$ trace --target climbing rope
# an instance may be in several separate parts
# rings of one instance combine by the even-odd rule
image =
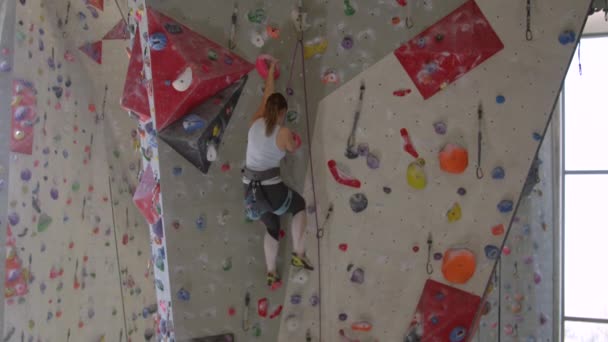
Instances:
[[[526,40],[530,42],[533,38],[533,37],[531,29],[531,0],[527,0],[526,5]]]
[[[297,34],[297,41],[292,56],[289,77],[286,90],[287,94],[291,96],[294,92],[292,86],[293,74],[297,52],[299,49],[302,63],[302,73],[304,93],[304,107],[306,123],[306,134],[309,144],[308,153],[312,186],[312,191],[314,207],[315,222],[317,242],[317,255],[319,262],[319,268],[321,256],[320,247],[320,239],[324,236],[324,231],[319,224],[319,220],[317,204],[317,198],[314,173],[313,156],[311,142],[311,136],[310,117],[309,112],[305,62],[304,43],[303,7],[302,0],[297,0],[298,21]],[[318,305],[319,319],[319,336],[322,336],[323,323],[321,305]],[[321,273],[320,268],[319,271],[318,282],[319,296],[322,300],[321,290],[322,288]],[[333,211],[333,206],[330,204],[326,218],[326,222]]]

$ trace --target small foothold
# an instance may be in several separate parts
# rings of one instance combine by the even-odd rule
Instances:
[[[287,87],[286,90],[286,92],[288,96],[292,96],[294,95],[294,91],[293,88],[289,87]]]
[[[183,288],[181,288],[177,293],[178,298],[183,301],[187,301],[190,299],[190,295],[189,291],[188,291]]]
[[[508,246],[504,246],[503,249],[502,253],[507,256],[511,254],[511,250]]]
[[[505,97],[502,95],[498,95],[496,98],[496,102],[499,104],[504,104],[506,101]]]
[[[497,209],[502,213],[508,213],[512,211],[513,209],[513,201],[509,200],[503,200],[497,205]]]
[[[443,257],[442,253],[436,252],[438,253],[434,253],[433,258],[434,260],[438,261],[442,259]]]
[[[487,258],[492,260],[496,260],[499,257],[500,253],[500,252],[499,248],[493,245],[488,245],[484,247],[484,252]]]
[[[365,279],[364,270],[360,268],[358,268],[353,271],[353,272],[350,279],[351,281],[352,282],[358,284],[363,284],[363,283]]]
[[[367,166],[371,169],[378,169],[380,165],[380,161],[378,157],[372,153],[369,153],[367,156]]]
[[[448,222],[455,222],[460,220],[462,216],[462,210],[459,204],[455,203],[450,210],[448,210],[447,214]]]
[[[467,192],[465,188],[461,187],[457,190],[458,195],[462,196],[466,195]]]
[[[399,89],[394,91],[393,90],[393,95],[397,97],[403,97],[411,93],[411,89]]]
[[[344,49],[349,50],[353,47],[354,43],[353,37],[347,36],[343,38],[341,45]]]
[[[346,321],[348,318],[347,314],[343,313],[340,313],[338,318],[339,318],[340,321]]]
[[[540,141],[542,139],[542,135],[540,133],[536,132],[535,131],[532,135],[533,139],[536,141]]]
[[[570,30],[566,30],[559,35],[558,40],[561,43],[559,44],[566,45],[572,43],[574,43],[576,40],[576,35],[574,31]]]
[[[368,155],[369,151],[369,145],[366,143],[360,143],[357,148],[357,152],[359,156],[363,156],[364,157]]]
[[[500,224],[495,226],[491,228],[492,235],[497,236],[503,235],[505,230],[503,224]]]
[[[344,252],[346,252],[348,249],[348,245],[344,243],[338,245],[339,249],[340,250]]]
[[[417,245],[416,245],[412,247],[413,252],[416,253],[420,250],[420,247]]]
[[[351,208],[353,212],[358,213],[362,212],[363,211],[367,208],[368,204],[368,200],[365,194],[361,193],[356,193],[350,197],[349,203]]]
[[[496,167],[493,169],[491,174],[493,179],[497,180],[506,178],[505,177],[505,172],[503,168],[499,166],[500,167]]]
[[[197,229],[201,230],[205,229],[206,225],[206,221],[204,217],[203,216],[199,216],[196,221],[196,223]]]
[[[320,301],[319,297],[316,295],[312,295],[309,299],[309,303],[314,307],[318,305]]]
[[[386,194],[390,194],[392,191],[393,190],[389,187],[385,186],[383,188],[383,192]]]
[[[444,35],[440,33],[439,33],[435,35],[435,40],[436,42],[440,42],[443,41],[444,37]]]
[[[337,74],[334,70],[329,70],[325,71],[322,77],[322,82],[325,84],[335,84],[339,83],[339,78]]]
[[[300,304],[302,299],[301,295],[297,294],[295,294],[291,296],[290,300],[291,304],[296,305]]]
[[[173,168],[172,173],[175,176],[181,176],[183,171],[183,169],[181,167],[177,166]]]

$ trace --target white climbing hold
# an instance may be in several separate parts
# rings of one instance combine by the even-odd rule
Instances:
[[[172,85],[174,89],[180,92],[184,92],[185,91],[191,86],[193,79],[193,74],[192,70],[189,66],[183,73],[179,75],[175,81],[173,81]]]
[[[308,281],[308,275],[305,270],[301,269],[293,275],[292,280],[295,283],[303,285],[304,284]]]
[[[263,37],[260,33],[256,32],[253,32],[250,39],[252,44],[258,48],[262,48],[265,44],[264,38]]]
[[[215,161],[217,158],[217,150],[214,144],[210,143],[207,146],[207,151],[206,156],[208,161],[211,162]]]
[[[301,17],[297,8],[292,10],[291,14],[291,18],[293,23],[295,27],[298,32],[304,32],[308,30],[311,26],[307,21],[307,13],[303,12],[301,13]]]

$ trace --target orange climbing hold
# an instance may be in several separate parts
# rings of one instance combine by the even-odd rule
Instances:
[[[442,272],[445,279],[449,282],[457,284],[465,284],[473,275],[476,268],[476,262],[475,255],[470,250],[462,248],[457,249],[448,249],[444,255],[442,267]]]
[[[275,25],[268,25],[266,28],[267,35],[274,39],[278,39],[280,36],[280,29]]]
[[[444,171],[449,173],[458,174],[463,173],[466,169],[468,165],[468,151],[462,147],[454,144],[447,144],[439,154],[440,168]]]
[[[505,229],[503,224],[501,224],[494,226],[491,230],[493,235],[495,236],[499,236],[504,234]]]
[[[356,322],[351,325],[351,328],[353,331],[368,332],[372,330],[372,325],[368,322],[362,321],[360,322]]]

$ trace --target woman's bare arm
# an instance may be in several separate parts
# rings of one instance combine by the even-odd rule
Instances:
[[[275,91],[275,81],[274,81],[276,65],[276,61],[272,61],[270,65],[268,75],[265,81],[265,86],[263,98],[261,103],[258,109],[255,113],[250,122],[250,126],[259,118],[263,117],[265,110],[265,106],[268,99],[270,95],[272,95]]]
[[[278,147],[282,150],[291,153],[295,152],[297,149],[293,134],[290,129],[289,129],[285,127],[281,127],[277,138],[278,140]]]

